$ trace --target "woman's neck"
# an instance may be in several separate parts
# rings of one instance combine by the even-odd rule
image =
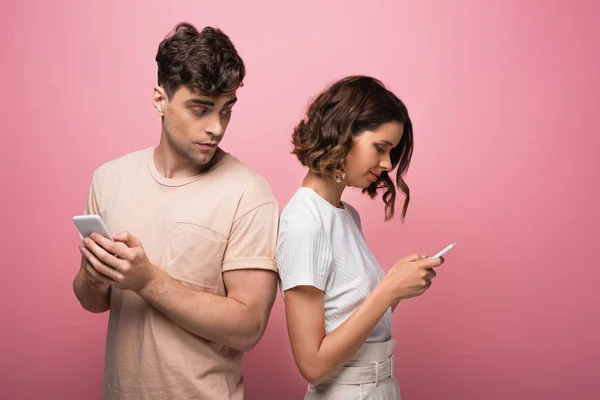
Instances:
[[[310,188],[323,198],[334,206],[339,208],[343,208],[341,201],[342,194],[347,185],[344,182],[340,183],[335,182],[333,179],[320,176],[311,171],[309,171],[303,180],[302,186],[305,187]]]

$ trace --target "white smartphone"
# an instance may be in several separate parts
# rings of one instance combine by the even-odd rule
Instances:
[[[456,245],[456,243],[452,243],[432,257],[433,258],[437,258],[441,257],[448,252],[453,249]]]
[[[99,215],[81,215],[73,217],[73,221],[78,229],[82,238],[89,237],[92,233],[96,233],[112,241],[114,241],[111,234],[106,225],[102,219]]]

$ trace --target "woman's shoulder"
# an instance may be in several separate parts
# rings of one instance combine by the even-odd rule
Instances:
[[[327,210],[323,208],[319,201],[312,196],[311,189],[305,188],[300,188],[292,197],[283,209],[280,218],[280,231],[293,230],[300,230],[306,234],[314,233],[315,234],[322,234],[325,226],[327,225],[330,218]]]

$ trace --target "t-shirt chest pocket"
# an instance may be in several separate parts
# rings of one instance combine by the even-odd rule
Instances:
[[[227,243],[227,237],[209,228],[194,223],[184,222],[175,222],[174,226],[165,245],[160,261],[160,265],[168,274],[177,279],[211,292],[214,290],[221,277],[222,262]]]

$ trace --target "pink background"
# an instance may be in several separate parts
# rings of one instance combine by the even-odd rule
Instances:
[[[453,241],[458,241],[427,295],[401,303],[394,317],[394,333],[397,340],[397,374],[405,399],[600,399],[600,302],[593,291],[600,276],[597,248],[598,206],[600,70],[600,2],[467,1],[303,1],[201,2],[197,1],[57,2],[12,0],[0,5],[2,133],[0,137],[2,270],[0,297],[0,399],[100,399],[106,317],[83,312],[70,289],[79,262],[78,237],[70,218],[82,211],[93,169],[108,160],[159,141],[159,122],[150,103],[156,72],[154,58],[158,43],[180,19],[202,26],[213,24],[225,29],[247,63],[248,76],[225,140],[225,148],[251,165],[270,182],[282,208],[299,185],[304,171],[289,153],[291,129],[303,114],[307,101],[331,81],[347,74],[362,73],[379,77],[406,102],[414,122],[416,149],[408,180],[414,196],[405,226],[397,220],[384,224],[382,203],[349,191],[345,198],[361,211],[366,235],[385,270],[399,257],[416,251],[432,254]],[[289,347],[282,304],[279,296],[266,334],[258,347],[244,358],[247,399],[300,399],[306,387],[294,364]]]

